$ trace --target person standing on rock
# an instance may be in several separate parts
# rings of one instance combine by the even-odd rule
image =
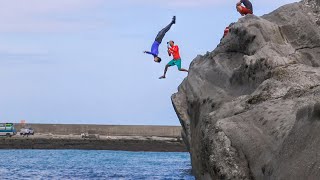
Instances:
[[[173,55],[173,59],[165,66],[164,75],[160,77],[159,78],[159,79],[163,79],[167,77],[165,76],[167,71],[168,67],[177,65],[179,71],[189,72],[188,71],[188,70],[181,68],[181,59],[179,51],[179,49],[178,45],[176,45],[175,46],[174,41],[170,40],[172,41],[168,42],[168,52],[169,56]]]
[[[224,31],[223,38],[229,33],[230,29],[230,28],[231,27],[227,26]]]
[[[253,14],[253,10],[252,3],[248,0],[240,0],[236,5],[237,11],[243,16],[249,14]],[[240,5],[242,4],[245,6]]]
[[[162,58],[158,57],[159,51],[159,47],[165,35],[170,29],[172,25],[176,23],[176,18],[177,17],[173,16],[171,23],[164,28],[160,31],[159,32],[156,37],[154,43],[153,43],[151,48],[151,52],[145,51],[144,52],[144,53],[152,55],[154,57],[154,61],[160,63]]]

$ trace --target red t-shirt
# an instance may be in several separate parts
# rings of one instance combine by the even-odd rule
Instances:
[[[229,32],[229,27],[226,27],[224,31],[224,33],[223,37],[225,37]]]
[[[172,46],[174,47],[169,48],[169,52],[173,55],[173,59],[178,60],[176,59],[181,59],[179,52],[179,47],[176,45]]]

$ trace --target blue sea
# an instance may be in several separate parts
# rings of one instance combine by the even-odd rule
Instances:
[[[98,180],[103,179],[112,180],[110,179],[125,180],[130,179],[134,180],[145,179],[165,180],[176,179],[182,179],[191,180],[195,179],[191,174],[190,158],[188,153],[148,152],[107,151],[85,150],[0,150],[0,179],[3,180],[8,179],[12,180],[23,179],[38,180],[56,179],[62,180],[73,179],[75,180],[90,179]]]

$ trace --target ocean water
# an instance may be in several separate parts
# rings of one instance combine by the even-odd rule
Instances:
[[[0,150],[0,179],[3,180],[10,179],[14,180],[21,179],[39,180],[56,179],[62,180],[71,179],[77,180],[88,179],[94,179],[98,180],[103,179],[117,179],[122,180],[130,179],[134,180],[145,179],[157,179],[161,180],[180,179],[193,180],[194,178],[191,174],[190,158],[188,153],[138,152],[116,151],[77,150]]]

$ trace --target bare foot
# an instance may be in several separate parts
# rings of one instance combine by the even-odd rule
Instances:
[[[165,79],[166,77],[165,76],[161,76],[161,77],[158,78],[160,79]]]

